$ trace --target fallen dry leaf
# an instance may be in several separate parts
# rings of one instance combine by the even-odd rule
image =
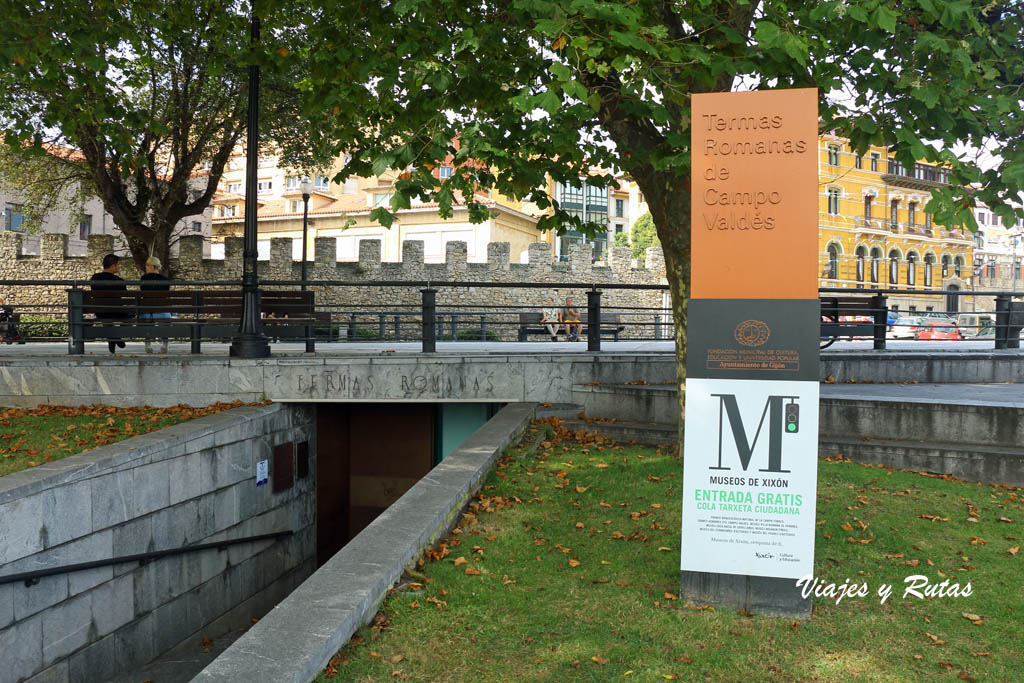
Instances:
[[[467,567],[464,574],[473,576],[477,575],[481,575],[482,573],[481,571],[475,568],[471,567]]]
[[[468,562],[465,557],[461,556],[454,560],[454,566],[459,566]]]
[[[983,625],[984,622],[981,616],[973,613],[962,612],[961,616],[970,621],[975,625]]]
[[[574,559],[569,559],[568,562],[569,566],[574,568],[580,566],[580,562]]]
[[[1019,551],[1019,546],[1013,546],[1006,551],[1006,553],[1012,555],[1016,555]]]
[[[608,664],[610,660],[599,655],[593,655],[591,660],[603,666],[604,665]]]

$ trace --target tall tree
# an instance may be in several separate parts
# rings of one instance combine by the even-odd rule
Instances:
[[[7,145],[7,185],[32,179],[37,205],[52,197],[95,193],[125,236],[131,255],[140,268],[151,253],[167,264],[176,225],[186,217],[202,213],[209,205],[228,159],[246,133],[247,60],[260,59],[268,74],[266,125],[261,125],[268,140],[296,141],[295,90],[289,86],[287,32],[270,30],[272,47],[263,58],[250,49],[247,8],[232,0],[197,0],[185,3],[171,0],[46,0],[12,5],[0,29],[0,123]],[[50,183],[40,183],[38,169],[50,165]],[[18,161],[27,174],[17,178]],[[47,207],[35,206],[37,216]]]
[[[978,197],[1007,219],[1013,212],[1001,199],[1024,188],[1024,133],[1020,111],[1024,76],[1024,26],[1021,3],[1010,0],[636,0],[628,3],[599,0],[399,0],[391,3],[327,0],[303,22],[310,27],[309,68],[304,106],[325,149],[354,151],[350,172],[406,169],[389,208],[407,207],[411,196],[431,196],[446,212],[456,194],[482,185],[547,206],[552,204],[542,190],[546,174],[558,181],[576,180],[592,166],[621,168],[635,179],[648,202],[665,255],[675,317],[679,381],[685,378],[686,314],[690,268],[690,96],[695,93],[764,88],[818,87],[823,125],[845,136],[860,153],[871,144],[885,144],[907,168],[920,158],[952,167],[952,186],[938,190],[927,208],[939,223],[975,225],[969,208]],[[956,145],[995,150],[1002,158],[985,172],[954,153]],[[442,183],[429,170],[449,153],[458,161],[476,160]],[[559,229],[576,224],[556,204],[539,227]],[[957,187],[972,183],[980,186],[971,197]],[[375,215],[386,224],[391,219],[382,208]]]

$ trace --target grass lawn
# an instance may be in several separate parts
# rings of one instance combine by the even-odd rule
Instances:
[[[74,407],[62,406],[41,406],[35,409],[5,409],[0,412],[0,476],[26,469],[178,423],[243,405],[240,400],[233,403],[218,403],[199,408],[182,405],[165,408],[139,407],[124,408],[96,405]]]
[[[870,584],[870,596],[840,601],[817,597],[811,621],[794,622],[684,605],[678,600],[681,463],[670,450],[614,445],[560,429],[535,451],[514,450],[503,457],[454,533],[427,558],[415,583],[392,592],[371,626],[360,630],[338,654],[317,681],[432,681],[673,680],[749,681],[766,679],[831,681],[1020,680],[1024,650],[1024,610],[1021,491],[837,461],[820,461],[815,576],[830,582],[861,581]],[[915,574],[973,587],[970,597],[903,598],[904,577]],[[892,597],[882,605],[875,592],[883,582],[894,586]]]

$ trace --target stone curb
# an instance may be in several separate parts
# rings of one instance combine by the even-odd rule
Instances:
[[[362,624],[369,623],[388,590],[425,549],[443,536],[454,524],[461,511],[507,445],[512,442],[534,416],[536,403],[517,403],[505,407],[399,499],[205,669],[192,681],[235,683],[307,683],[317,676],[336,652]]]

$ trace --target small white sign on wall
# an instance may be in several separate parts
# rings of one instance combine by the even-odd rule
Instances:
[[[268,483],[269,467],[269,460],[262,460],[257,463],[256,470],[256,486],[260,486]]]

